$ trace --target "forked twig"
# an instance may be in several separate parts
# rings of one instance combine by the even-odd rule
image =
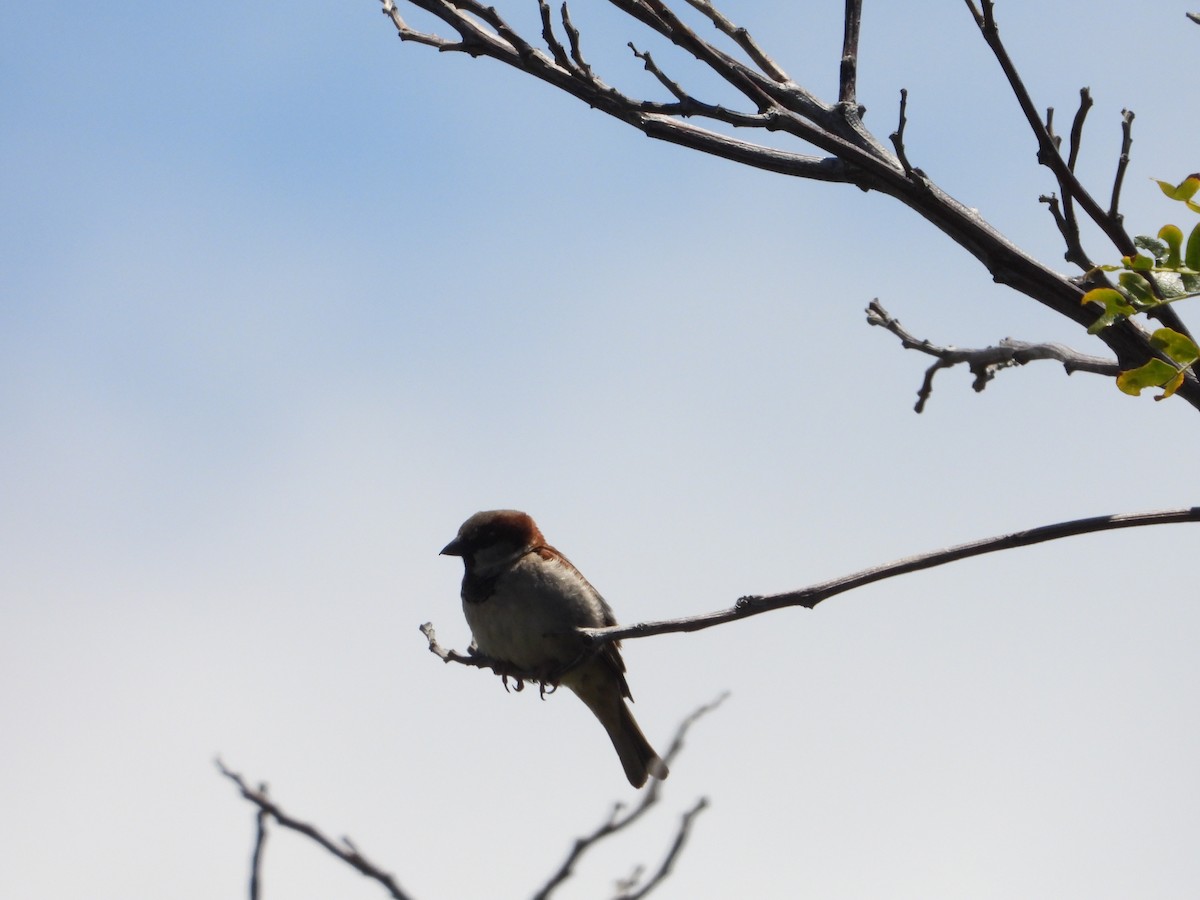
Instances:
[[[1114,360],[1082,354],[1058,343],[1031,343],[1005,338],[996,346],[970,349],[936,345],[926,339],[918,339],[907,331],[876,299],[867,307],[867,320],[870,325],[882,327],[899,338],[904,348],[917,350],[935,358],[935,362],[927,369],[915,408],[916,413],[922,413],[932,393],[933,378],[938,371],[964,363],[975,376],[973,387],[976,392],[982,391],[999,370],[1038,360],[1051,360],[1061,363],[1068,374],[1079,371],[1111,377],[1119,375],[1122,367]],[[1056,219],[1061,221],[1056,198],[1041,198],[1050,205]]]
[[[265,790],[251,788],[241,775],[228,769],[221,760],[217,758],[216,765],[222,775],[234,782],[243,797],[259,808],[258,816],[270,816],[282,827],[304,835],[323,847],[329,852],[367,877],[381,884],[395,900],[410,900],[410,896],[399,887],[393,876],[365,858],[346,837],[341,844],[334,842],[314,826],[294,818],[285,812],[267,796]],[[252,890],[257,892],[259,888],[259,867],[261,863],[261,845],[257,845]]]
[[[594,831],[576,840],[563,862],[542,888],[534,895],[533,900],[547,900],[555,890],[573,874],[574,868],[584,854],[600,841],[631,826],[659,801],[664,783],[656,779],[651,779],[636,805],[626,813],[622,804],[615,804],[607,820]],[[706,798],[701,798],[694,807],[685,814],[675,839],[654,877],[635,893],[624,892],[621,896],[622,900],[644,896],[668,874],[688,835],[693,818],[709,804]],[[664,757],[664,761],[670,766],[683,750],[686,736],[694,723],[721,705],[728,696],[727,692],[718,696],[715,700],[696,709],[681,722]]]

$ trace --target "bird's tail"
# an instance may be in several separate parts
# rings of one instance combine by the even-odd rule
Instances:
[[[611,728],[602,721],[616,750],[629,781],[635,788],[641,788],[646,782],[648,777],[652,776],[660,780],[665,779],[669,773],[668,768],[650,744],[640,729],[627,703],[622,700],[620,705],[619,724],[617,728]]]
[[[668,768],[643,734],[622,694],[621,683],[599,664],[591,664],[577,671],[576,677],[563,680],[587,705],[608,733],[630,783],[636,788],[642,788],[650,775],[662,781],[669,775]]]

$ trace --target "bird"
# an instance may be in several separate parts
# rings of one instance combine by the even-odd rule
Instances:
[[[565,556],[548,544],[533,518],[522,511],[502,509],[478,512],[467,519],[440,554],[461,557],[464,567],[461,595],[464,613],[479,653],[537,676],[542,682],[565,685],[583,701],[607,732],[630,784],[641,789],[650,776],[660,780],[668,776],[668,768],[641,731],[626,701],[632,699],[617,641],[593,651],[575,628],[616,626],[616,619],[608,603]]]

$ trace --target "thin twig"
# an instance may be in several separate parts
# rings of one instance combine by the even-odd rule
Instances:
[[[846,107],[857,108],[857,77],[858,49],[862,12],[862,0],[845,0],[843,43],[839,75],[839,102]]]
[[[1083,126],[1087,115],[1094,103],[1088,87],[1082,87],[1080,91],[1080,104],[1073,121],[1070,134],[1069,153],[1067,164],[1069,170],[1074,173],[1081,146]]]
[[[1048,107],[1046,112],[1045,121],[1045,126],[1047,133],[1051,138],[1056,148],[1061,148],[1061,137],[1056,134],[1054,128],[1054,107]]]
[[[904,141],[904,134],[907,122],[906,112],[908,92],[906,88],[901,88],[898,124],[896,130],[891,133],[889,137],[896,151],[897,156],[904,170],[905,174],[911,176],[914,170],[907,158]]]
[[[616,900],[639,900],[649,894],[668,877],[690,834],[693,821],[698,814],[708,807],[708,799],[703,797],[698,800],[694,806],[683,814],[672,845],[655,874],[639,889],[632,892],[623,892]]]
[[[544,41],[551,52],[557,65],[568,70],[572,69],[571,61],[562,44],[557,38],[554,32],[549,4],[546,0],[538,0],[539,10],[542,23],[542,32]]]
[[[638,0],[666,29],[665,34],[671,41],[707,65],[755,104],[760,112],[773,108],[777,104],[762,82],[746,67],[702,39],[689,27],[661,0]]]
[[[982,391],[998,370],[1038,360],[1052,360],[1062,363],[1068,375],[1080,371],[1112,377],[1119,375],[1121,368],[1116,361],[1082,354],[1057,343],[1029,343],[1006,338],[997,346],[969,349],[935,345],[930,340],[917,338],[902,327],[898,319],[891,315],[876,299],[867,307],[867,320],[870,325],[882,327],[899,338],[904,349],[915,349],[938,360],[927,370],[915,408],[916,413],[922,413],[931,394],[933,377],[938,370],[965,363],[975,376],[974,391]]]
[[[690,5],[704,14],[712,21],[715,27],[733,40],[754,62],[768,76],[778,83],[789,83],[791,79],[774,60],[765,53],[745,28],[736,25],[721,13],[707,0],[686,0]]]
[[[1062,213],[1065,226],[1063,233],[1068,247],[1068,251],[1072,253],[1086,258],[1087,254],[1082,248],[1082,241],[1075,208],[1074,196],[1071,185],[1056,173],[1062,194]],[[1088,112],[1093,104],[1089,89],[1085,87],[1080,89],[1080,103],[1072,123],[1070,134],[1067,164],[1068,171],[1074,175],[1081,146],[1083,126]],[[1056,140],[1056,152],[1061,153],[1059,144]],[[1074,253],[1076,247],[1079,252]]]
[[[1070,223],[1063,213],[1057,195],[1039,195],[1039,202],[1046,204],[1066,245],[1064,259],[1074,264],[1084,271],[1089,273],[1095,270],[1094,264],[1082,246],[1081,237],[1077,222],[1073,215]]]
[[[515,683],[513,689],[518,692],[522,692],[526,681],[537,684],[542,695],[553,692],[557,686],[557,681],[551,673],[526,670],[505,661],[491,658],[480,653],[472,646],[467,654],[461,654],[456,651],[446,649],[438,642],[433,625],[427,622],[421,625],[419,630],[424,634],[428,643],[428,650],[447,663],[454,662],[462,665],[483,669],[489,669],[502,678],[505,688],[508,689],[508,680],[513,679]]]
[[[264,791],[252,789],[239,774],[228,769],[219,758],[215,762],[220,772],[236,784],[243,797],[258,807],[261,813],[267,814],[283,827],[303,834],[364,875],[382,885],[395,900],[410,900],[409,896],[398,885],[393,876],[387,873],[361,855],[348,839],[344,838],[342,847],[327,837],[314,826],[293,818],[267,797]]]
[[[643,638],[670,633],[690,633],[788,607],[812,608],[828,598],[886,579],[972,557],[1078,535],[1118,529],[1155,525],[1200,522],[1200,507],[1142,513],[1109,515],[1052,524],[984,539],[902,559],[793,591],[771,595],[753,595],[740,598],[733,607],[695,616],[612,627],[579,630],[598,646],[611,641]]]
[[[391,19],[399,37],[404,41],[410,41],[441,49],[448,49],[454,46],[454,42],[436,35],[415,30],[409,27],[398,11],[393,0],[382,0],[383,7],[382,12]]]
[[[632,41],[626,44],[633,53],[635,57],[642,61],[645,69],[655,76],[664,87],[681,102],[686,103],[692,99],[677,83],[665,75],[654,62],[649,51],[643,52],[639,51]]]
[[[1135,115],[1133,111],[1126,109],[1122,109],[1122,143],[1115,175],[1108,214],[1114,221],[1122,222],[1123,218],[1119,211],[1120,195],[1124,179],[1130,160],[1130,154],[1132,142],[1132,125]]]
[[[1051,524],[979,540],[886,563],[800,589],[772,595],[750,595],[741,597],[732,607],[694,616],[602,628],[579,628],[577,633],[589,640],[594,648],[615,641],[649,637],[671,633],[690,633],[788,607],[812,608],[829,598],[879,581],[973,557],[1078,535],[1143,526],[1200,522],[1200,506],[1189,508],[1100,516]],[[657,788],[657,782],[652,782],[649,791]],[[460,656],[447,661],[463,661]]]
[[[994,14],[994,0],[982,0],[982,10],[971,0],[965,0],[983,37],[999,63],[1038,143],[1038,161],[1053,171],[1062,189],[1064,206],[1068,197],[1077,202],[1088,216],[1108,237],[1123,256],[1135,252],[1132,239],[1119,223],[1113,220],[1084,187],[1061,154],[1058,146],[1038,114],[1028,90],[1001,38]]]
[[[580,73],[586,78],[590,80],[594,78],[591,67],[585,60],[582,54],[580,40],[580,33],[571,20],[567,3],[564,1],[561,6],[561,18],[571,49],[571,57]]]
[[[249,900],[259,900],[260,895],[261,873],[263,854],[267,833],[266,829],[268,815],[265,809],[260,807],[256,815],[256,835],[251,864],[251,873],[249,885]],[[260,794],[265,797],[268,789],[266,783],[260,783],[259,788]]]
[[[652,778],[648,785],[642,792],[638,803],[622,815],[625,806],[616,803],[606,821],[590,834],[576,839],[562,864],[534,896],[532,900],[547,900],[555,890],[573,874],[574,868],[584,854],[601,840],[629,827],[636,822],[660,800],[664,782]],[[686,736],[694,723],[721,705],[729,695],[725,692],[709,703],[699,707],[682,720],[677,728],[670,745],[663,758],[668,765],[672,765],[684,748]],[[672,865],[690,825],[690,817],[686,817],[676,841],[664,862],[664,866]],[[692,816],[707,805],[707,799],[701,798]]]

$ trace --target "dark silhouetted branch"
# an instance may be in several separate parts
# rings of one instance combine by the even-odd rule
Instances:
[[[850,184],[894,197],[946,234],[985,266],[993,280],[1043,304],[1081,326],[1092,326],[1101,311],[1081,300],[1086,286],[1039,262],[1007,239],[978,213],[942,191],[906,155],[904,141],[907,94],[902,94],[900,123],[889,147],[866,128],[856,99],[862,0],[846,0],[838,99],[828,103],[789,77],[744,27],[734,24],[708,0],[685,0],[716,27],[715,44],[703,38],[663,0],[607,0],[635,24],[668,41],[732,87],[740,97],[732,103],[705,102],[635,40],[629,43],[665,97],[637,98],[614,88],[583,60],[580,38],[564,4],[560,15],[567,43],[558,36],[548,0],[538,0],[541,24],[538,45],[517,33],[494,8],[474,0],[399,0],[433,15],[455,38],[412,29],[397,12],[398,0],[382,0],[382,7],[402,39],[496,61],[525,72],[652,137],[746,165],[794,177]],[[1072,262],[1084,263],[1089,258],[1080,245],[1077,216],[1089,218],[1107,235],[1122,256],[1134,253],[1134,245],[1122,225],[1115,202],[1105,211],[1082,185],[1075,171],[1091,96],[1083,90],[1065,157],[1049,114],[1044,124],[998,32],[992,0],[965,0],[982,36],[999,62],[1038,142],[1039,160],[1050,168],[1059,185],[1058,205],[1052,208]],[[1098,333],[1124,371],[1165,355],[1151,340],[1150,329],[1137,320],[1123,318]],[[1200,381],[1190,372],[1175,394],[1200,410]],[[1163,306],[1162,322],[1186,335],[1172,307]],[[790,138],[800,142],[802,152],[777,146]],[[758,132],[761,142],[746,136]]]
[[[1200,522],[1200,507],[1133,514],[1119,514],[1062,522],[989,538],[899,560],[794,591],[771,595],[751,595],[740,598],[732,607],[701,615],[623,626],[579,630],[597,645],[613,641],[649,637],[663,634],[693,632],[788,607],[812,608],[826,599],[878,581],[972,557],[1084,534],[1111,530],[1154,525]]]
[[[576,631],[590,640],[593,649],[613,641],[655,636],[661,634],[694,632],[788,607],[812,608],[829,598],[886,579],[972,557],[1090,533],[1146,526],[1200,522],[1200,506],[1188,508],[1100,516],[1051,524],[988,538],[898,560],[804,588],[772,595],[750,595],[740,598],[732,607],[703,614],[674,619],[600,628],[581,628]],[[477,666],[471,659],[457,654],[434,651],[447,660]],[[428,637],[432,632],[431,626],[426,625],[421,628]]]
[[[585,853],[602,840],[628,828],[634,824],[661,799],[664,782],[652,778],[636,805],[626,812],[623,804],[615,804],[607,820],[593,832],[577,839],[561,865],[541,889],[534,895],[533,900],[545,900],[573,874],[574,868]],[[624,900],[645,896],[667,876],[687,837],[694,817],[707,806],[707,798],[701,798],[694,807],[685,814],[675,839],[654,877],[639,889],[635,890],[636,878],[620,896]],[[724,693],[713,701],[696,709],[681,722],[664,757],[668,766],[672,765],[684,748],[686,736],[696,721],[716,709],[729,695]]]
[[[268,814],[266,810],[260,807],[256,815],[256,835],[251,864],[251,873],[249,887],[249,900],[259,900],[260,895],[261,873],[263,854],[267,833],[266,829]],[[264,798],[267,794],[267,784],[259,784],[259,792]]]
[[[909,176],[913,175],[914,170],[907,157],[904,142],[904,135],[907,124],[907,108],[908,92],[906,88],[901,88],[899,109],[898,124],[896,130],[891,133],[889,137],[895,149],[898,158],[905,172]]]
[[[393,877],[365,858],[346,837],[341,844],[336,843],[314,826],[296,819],[286,813],[266,795],[265,791],[251,788],[239,774],[229,770],[219,758],[215,763],[222,775],[234,782],[243,797],[259,808],[259,815],[268,815],[284,828],[295,831],[311,839],[329,852],[367,877],[381,884],[395,900],[410,900],[409,896],[398,885]],[[256,854],[253,890],[258,891],[259,845],[256,849]]]

